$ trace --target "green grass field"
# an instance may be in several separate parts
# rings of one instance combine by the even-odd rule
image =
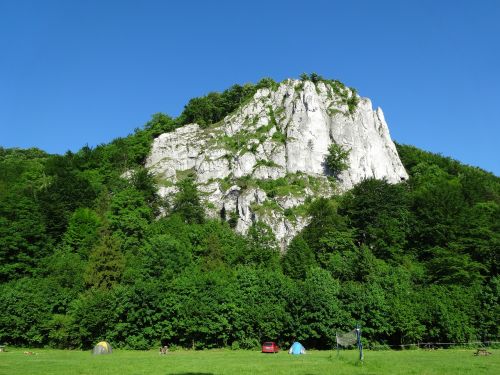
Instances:
[[[303,374],[455,374],[500,374],[500,350],[490,350],[493,354],[489,356],[479,357],[473,356],[474,350],[470,349],[441,350],[429,351],[420,350],[402,351],[366,351],[364,365],[358,364],[356,351],[344,351],[338,358],[335,351],[310,351],[304,356],[292,356],[283,351],[275,355],[249,351],[214,350],[200,351],[177,351],[161,356],[155,351],[134,351],[116,350],[112,355],[92,356],[90,351],[34,350],[35,355],[27,355],[23,353],[26,349],[12,349],[0,355],[0,375],[60,375],[86,374],[99,375],[165,375],[169,374],[186,375],[234,374]]]

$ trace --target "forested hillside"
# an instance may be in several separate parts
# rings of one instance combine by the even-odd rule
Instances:
[[[350,330],[357,322],[362,326],[364,338],[369,343],[402,344],[428,341],[463,342],[498,338],[500,322],[498,262],[500,243],[500,179],[478,168],[467,166],[451,159],[400,144],[396,148],[411,179],[396,185],[370,178],[343,195],[308,201],[309,224],[293,241],[282,255],[272,232],[265,224],[254,224],[245,237],[236,233],[226,221],[205,218],[196,186],[189,174],[178,183],[179,192],[169,205],[157,195],[156,179],[142,166],[154,137],[195,120],[202,125],[219,121],[255,92],[256,88],[274,85],[270,79],[256,85],[234,86],[222,93],[191,100],[177,120],[160,113],[134,134],[94,148],[86,147],[75,153],[51,156],[38,149],[0,149],[0,344],[70,348],[86,348],[103,338],[117,347],[143,349],[158,346],[159,342],[197,348],[221,347],[252,348],[267,339],[286,344],[295,336],[308,347],[329,348],[335,343],[335,331]],[[131,178],[120,177],[132,169]]]

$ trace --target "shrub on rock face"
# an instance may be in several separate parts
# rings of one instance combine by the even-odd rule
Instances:
[[[188,177],[178,182],[177,186],[179,191],[175,198],[172,213],[179,213],[186,223],[192,224],[204,222],[204,210],[201,204],[195,181],[193,177]]]
[[[348,168],[348,164],[347,161],[349,156],[350,150],[346,149],[340,145],[336,144],[337,143],[332,143],[328,149],[328,154],[325,161],[326,165],[333,176],[337,177],[341,172]]]

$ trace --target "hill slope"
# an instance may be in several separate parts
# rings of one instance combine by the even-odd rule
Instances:
[[[499,341],[500,177],[412,146],[396,145],[410,179],[397,184],[374,178],[361,181],[346,193],[334,194],[347,188],[353,165],[342,175],[339,163],[330,171],[311,169],[321,164],[320,147],[288,154],[288,145],[308,145],[309,126],[326,126],[328,139],[317,139],[317,143],[351,145],[332,135],[340,122],[353,132],[361,124],[361,136],[370,130],[369,123],[378,124],[377,113],[364,108],[362,99],[336,81],[326,81],[312,75],[303,81],[286,81],[295,97],[288,107],[271,105],[281,89],[271,79],[192,99],[177,119],[159,113],[134,134],[94,148],[84,147],[76,153],[49,155],[39,150],[0,149],[0,310],[0,342],[26,347],[91,348],[96,341],[109,340],[115,348],[149,349],[165,343],[192,348],[256,348],[265,340],[277,340],[284,348],[297,338],[309,348],[332,348],[336,332],[350,331],[359,322],[366,343],[399,345],[426,342]],[[194,155],[194,167],[176,169],[174,174],[152,176],[144,166],[153,142],[185,132],[191,143],[206,142]],[[256,220],[244,236],[230,228],[241,223],[240,213],[277,222],[290,232],[306,225],[281,254],[272,229]],[[226,176],[200,179],[201,165],[210,165],[205,156],[218,150],[225,153]],[[327,108],[322,101],[315,108],[310,100],[322,97],[322,85],[331,88],[337,110],[315,118]],[[260,105],[263,121],[245,123],[244,110]],[[235,177],[239,160],[254,155],[256,165]],[[272,162],[283,146],[285,163]],[[171,203],[158,196],[158,181]],[[216,219],[204,216],[203,200]],[[219,202],[209,187],[220,189]],[[390,156],[392,147],[387,140],[385,153]],[[163,159],[153,169],[171,161]],[[278,149],[266,152],[267,144]],[[180,189],[173,197],[168,190]],[[292,122],[285,121],[289,109]],[[278,176],[258,175],[264,171]]]

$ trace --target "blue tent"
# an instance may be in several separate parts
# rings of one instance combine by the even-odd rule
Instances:
[[[294,342],[290,348],[289,350],[289,354],[297,355],[301,354],[305,354],[305,350],[304,346],[300,343],[298,342]]]

